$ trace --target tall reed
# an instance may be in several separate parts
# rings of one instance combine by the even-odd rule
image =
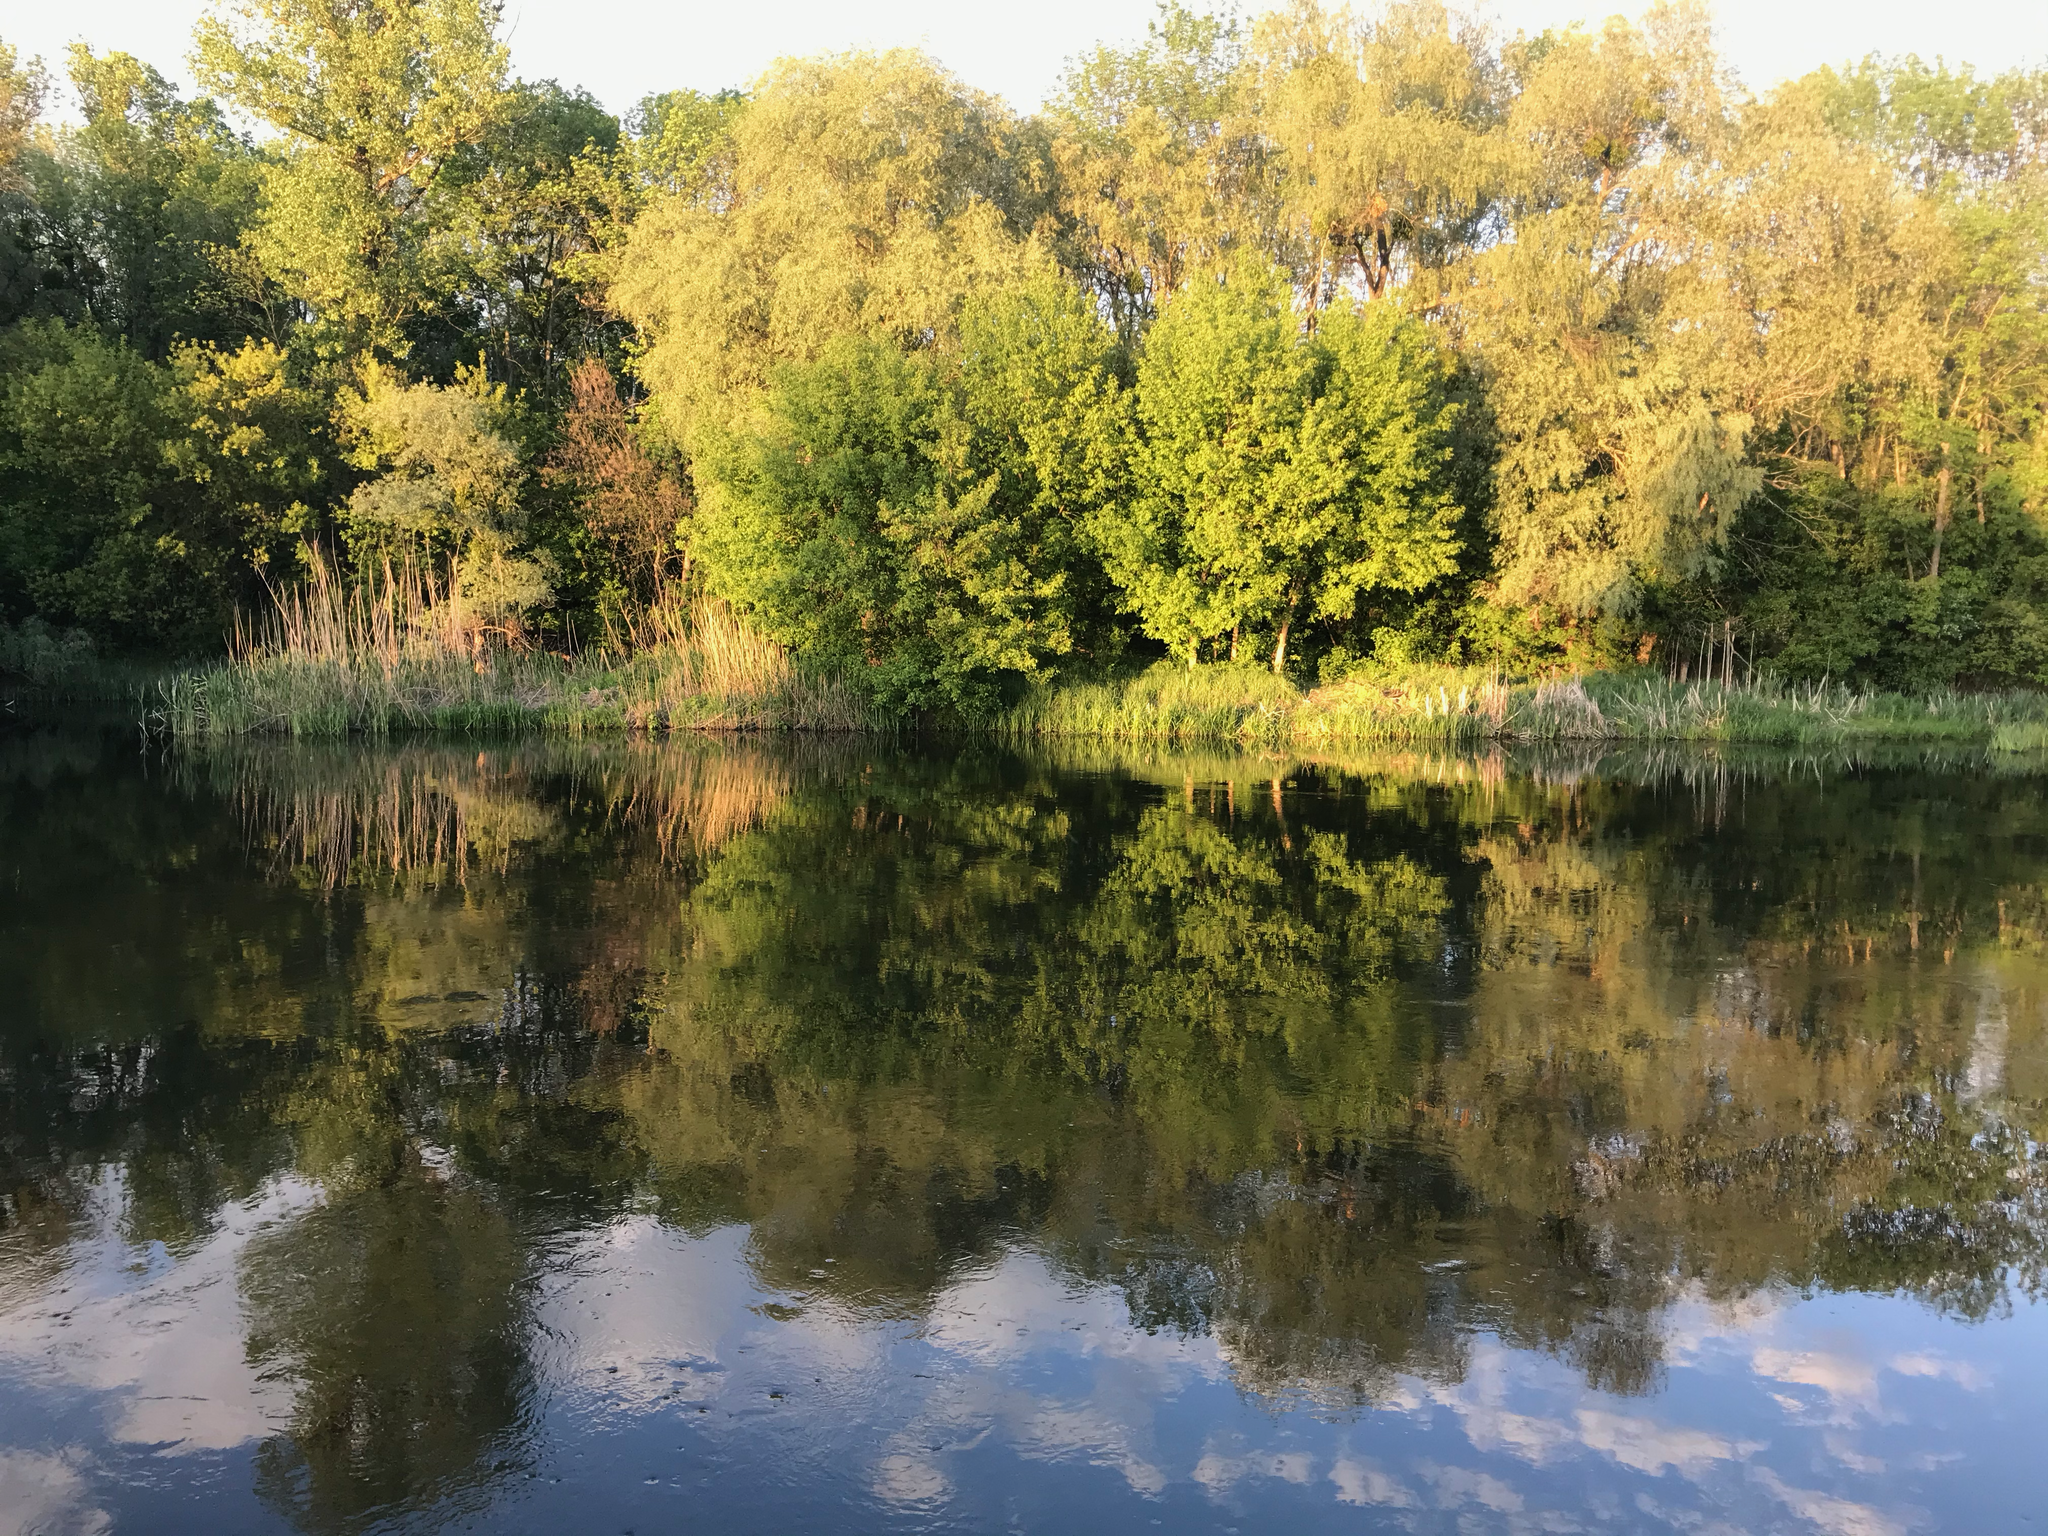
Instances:
[[[347,581],[322,562],[306,583],[280,593],[271,612],[254,625],[238,625],[224,663],[164,680],[150,721],[177,736],[226,736],[269,733],[316,736],[545,725],[568,731],[710,729],[862,729],[875,723],[865,702],[839,680],[815,675],[716,602],[644,615],[623,654],[610,650],[573,656],[536,650],[517,631],[473,610],[459,590],[416,568],[387,566]]]

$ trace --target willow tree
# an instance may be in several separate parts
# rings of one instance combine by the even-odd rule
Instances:
[[[1271,666],[1283,670],[1292,628],[1301,618],[1349,618],[1361,591],[1416,589],[1453,568],[1459,509],[1449,489],[1450,429],[1457,410],[1446,394],[1444,366],[1418,327],[1390,307],[1336,306],[1312,335],[1303,334],[1287,276],[1269,265],[1244,260],[1223,281],[1198,281],[1175,298],[1152,328],[1137,374],[1136,496],[1128,509],[1106,508],[1093,523],[1108,568],[1146,632],[1192,663],[1206,644],[1228,635],[1234,660],[1248,626],[1272,633]]]
[[[1163,6],[1143,45],[1129,49],[1099,48],[1074,63],[1049,111],[1067,261],[1093,288],[1125,339],[1134,339],[1166,299],[1198,273],[1213,271],[1241,246],[1261,246],[1270,223],[1271,181],[1240,27],[1223,17],[1198,15],[1177,4]]]
[[[1719,146],[1728,130],[1718,71],[1701,13],[1658,8],[1643,32],[1616,18],[1595,36],[1574,29],[1510,49],[1509,66],[1521,85],[1503,128],[1515,238],[1478,252],[1454,274],[1446,314],[1484,373],[1497,438],[1495,525],[1501,595],[1578,614],[1628,611],[1648,580],[1682,578],[1704,568],[1736,512],[1762,481],[1746,455],[1751,422],[1726,396],[1728,338],[1711,323],[1723,310],[1673,254],[1683,250],[1688,171]]]
[[[648,338],[640,366],[678,439],[692,443],[703,428],[728,426],[756,397],[778,364],[813,361],[838,336],[863,336],[918,347],[952,334],[963,299],[973,288],[1019,272],[1032,215],[1009,153],[1017,125],[997,99],[966,88],[919,52],[894,52],[781,61],[768,73],[730,127],[730,196],[707,199],[687,190],[656,196],[635,224],[620,258],[612,299]]]
[[[1272,153],[1278,202],[1279,243],[1312,309],[1351,288],[1379,298],[1423,271],[1434,271],[1475,244],[1502,173],[1491,131],[1502,110],[1500,85],[1484,39],[1432,0],[1393,5],[1366,22],[1307,0],[1263,17],[1254,36],[1259,131]]]
[[[507,50],[496,34],[500,8],[490,0],[220,0],[196,30],[195,70],[204,86],[281,134],[282,152],[268,176],[252,245],[266,269],[306,304],[340,350],[371,346],[402,352],[407,325],[440,305],[454,288],[462,253],[434,213],[442,178],[459,154],[488,140],[510,109]]]

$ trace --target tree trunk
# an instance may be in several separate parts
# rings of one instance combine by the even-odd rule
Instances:
[[[1977,442],[1978,460],[1974,475],[1975,501],[1977,520],[1982,527],[1986,520],[1984,464],[1988,461],[1992,444],[1989,428],[1980,426]]]
[[[1724,619],[1723,654],[1722,680],[1724,689],[1732,686],[1733,678],[1733,662],[1734,648],[1732,638],[1732,619]]]
[[[1282,675],[1284,671],[1288,640],[1295,603],[1291,601],[1282,616],[1272,660],[1272,669],[1275,675]]]
[[[1943,538],[1951,518],[1952,469],[1949,460],[1949,445],[1946,441],[1942,445],[1943,460],[1937,479],[1937,494],[1934,521],[1934,541],[1929,578],[1938,578]]]
[[[1231,633],[1230,641],[1229,660],[1235,664],[1240,658],[1240,623],[1234,623]]]

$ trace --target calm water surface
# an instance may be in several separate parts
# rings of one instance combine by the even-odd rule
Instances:
[[[2048,779],[1967,761],[1872,764],[1656,758],[1298,760],[725,743],[356,748],[166,757],[126,738],[0,737],[0,1533],[883,1531],[2009,1532],[2048,1526],[2048,1306]]]

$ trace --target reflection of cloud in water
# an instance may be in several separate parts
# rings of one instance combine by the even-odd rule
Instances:
[[[72,1243],[46,1288],[16,1297],[0,1318],[0,1360],[29,1380],[42,1378],[111,1395],[109,1434],[113,1441],[187,1451],[228,1449],[272,1434],[291,1409],[290,1388],[263,1380],[247,1359],[237,1278],[244,1249],[261,1233],[318,1203],[318,1190],[296,1179],[275,1180],[250,1200],[221,1208],[214,1233],[175,1259],[157,1245],[137,1249],[120,1235],[127,1199],[116,1178],[102,1179],[89,1208],[90,1231]]]
[[[921,1336],[951,1360],[944,1390],[933,1392],[899,1438],[905,1445],[954,1444],[998,1434],[1019,1456],[1038,1461],[1076,1460],[1114,1470],[1134,1492],[1153,1496],[1172,1480],[1155,1435],[1155,1406],[1197,1381],[1220,1380],[1226,1374],[1210,1340],[1133,1329],[1122,1294],[1104,1287],[1077,1288],[1057,1278],[1038,1253],[1013,1247],[994,1262],[959,1275],[936,1299]],[[1078,1391],[1039,1394],[1005,1382],[1001,1375],[1025,1363],[1042,1370],[1050,1357],[1084,1374]],[[889,1458],[893,1476],[902,1476],[902,1452]]]
[[[0,1453],[0,1536],[98,1536],[112,1529],[111,1517],[92,1503],[86,1480],[67,1458],[47,1454],[15,1451]]]
[[[1329,1474],[1329,1480],[1336,1488],[1339,1501],[1350,1504],[1403,1508],[1414,1508],[1420,1503],[1415,1493],[1405,1484],[1371,1461],[1339,1456]]]
[[[1791,1487],[1768,1468],[1758,1468],[1754,1474],[1756,1482],[1796,1514],[1831,1536],[1904,1536],[1910,1526],[1868,1505],[1816,1491]]]
[[[1417,1468],[1422,1478],[1435,1486],[1440,1507],[1453,1509],[1469,1504],[1476,1504],[1500,1513],[1520,1513],[1524,1507],[1524,1498],[1509,1485],[1492,1475],[1470,1469],[1440,1466],[1425,1462]]]
[[[1875,1363],[1838,1352],[1814,1349],[1800,1350],[1766,1347],[1757,1349],[1752,1356],[1753,1369],[1761,1377],[1793,1385],[1818,1388],[1832,1404],[1834,1422],[1848,1422],[1858,1416],[1875,1417],[1881,1412]]]
[[[1192,1369],[1219,1380],[1225,1373],[1213,1342],[1164,1331],[1151,1333],[1133,1327],[1123,1292],[1103,1286],[1077,1286],[1056,1276],[1040,1255],[1027,1248],[1012,1247],[995,1262],[959,1274],[932,1302],[923,1334],[932,1343],[952,1353],[971,1356],[989,1364],[1053,1351],[1073,1355],[1105,1355],[1164,1368]]]
[[[1221,1493],[1239,1482],[1252,1478],[1271,1478],[1297,1485],[1307,1485],[1314,1477],[1314,1458],[1305,1452],[1250,1452],[1233,1454],[1212,1446],[1204,1451],[1191,1475],[1193,1480],[1215,1493]]]
[[[1585,1447],[1608,1455],[1621,1464],[1657,1476],[1669,1469],[1694,1478],[1714,1463],[1745,1458],[1765,1447],[1758,1441],[1735,1441],[1703,1431],[1669,1426],[1644,1417],[1583,1408],[1574,1415]]]
[[[1575,1510],[1590,1530],[1811,1531],[1827,1536],[1906,1536],[1922,1523],[1879,1482],[1892,1468],[1960,1474],[1940,1440],[1891,1457],[1868,1454],[1848,1425],[1883,1427],[1886,1374],[1982,1393],[1994,1383],[1984,1364],[1946,1352],[1969,1345],[1910,1302],[1874,1302],[1852,1315],[1768,1291],[1726,1305],[1683,1292],[1664,1318],[1669,1357],[1682,1377],[1657,1398],[1623,1398],[1591,1388],[1568,1361],[1481,1334],[1470,1338],[1458,1380],[1399,1377],[1364,1415],[1231,1411],[1215,1393],[1242,1405],[1224,1349],[1213,1337],[1135,1328],[1122,1290],[1075,1281],[1022,1243],[952,1276],[918,1322],[861,1311],[819,1290],[763,1288],[748,1228],[736,1224],[693,1236],[642,1212],[566,1238],[545,1257],[531,1320],[538,1364],[560,1412],[650,1423],[709,1404],[755,1447],[771,1410],[786,1452],[823,1458],[896,1519],[950,1518],[978,1494],[991,1451],[1029,1465],[1100,1467],[1142,1500],[1171,1499],[1176,1486],[1223,1506],[1355,1507],[1422,1530],[1443,1519],[1474,1531],[1564,1530],[1545,1477],[1521,1469],[1560,1469],[1595,1492]],[[181,1451],[231,1446],[274,1433],[290,1399],[255,1379],[245,1359],[235,1276],[250,1236],[315,1204],[311,1188],[279,1181],[186,1254],[134,1272],[147,1253],[121,1241],[122,1191],[106,1187],[54,1283],[0,1313],[0,1365],[112,1393],[111,1438]],[[106,1529],[90,1461],[20,1451],[0,1458],[0,1536],[31,1530],[90,1536]],[[1797,1408],[1768,1439],[1743,1437],[1776,1389],[1820,1396],[1821,1415]],[[1192,1444],[1179,1420],[1198,1404],[1207,1429]],[[800,1399],[764,1407],[770,1387],[794,1382]]]

